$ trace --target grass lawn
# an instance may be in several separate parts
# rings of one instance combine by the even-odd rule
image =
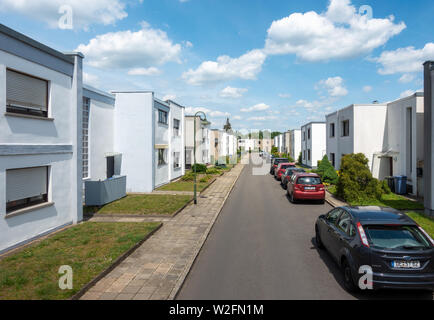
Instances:
[[[426,215],[420,213],[412,212],[408,212],[407,215],[414,220],[433,238],[434,238],[434,219],[426,216]]]
[[[63,231],[26,248],[12,255],[0,260],[0,300],[39,300],[43,299],[52,300],[67,299],[77,293],[80,289],[113,263],[116,259],[135,245],[154,229],[158,227],[160,223],[101,223],[87,222]],[[58,281],[61,276],[58,271],[61,265],[68,265],[72,267],[73,273],[73,290],[59,290]]]
[[[156,215],[171,215],[187,204],[192,198],[192,196],[186,195],[147,195],[128,195],[124,198],[106,205],[100,208],[96,207],[86,207],[84,211],[88,212],[102,214],[130,214],[145,215],[149,214]]]
[[[157,189],[159,191],[188,191],[193,192],[194,190],[194,181],[185,181],[181,179],[179,180],[163,186]],[[212,181],[214,177],[217,177],[221,174],[211,174],[207,175],[198,173],[197,176],[197,191],[200,192],[204,190]],[[223,172],[228,170],[230,169],[222,169],[218,172]]]
[[[375,206],[390,207],[399,210],[413,210],[424,209],[424,205],[418,202],[410,200],[397,194],[392,193],[390,194],[383,194],[381,200],[373,199],[368,201],[364,201],[350,202],[349,204],[353,206]],[[336,195],[336,186],[333,185],[328,187],[328,191],[334,195]]]

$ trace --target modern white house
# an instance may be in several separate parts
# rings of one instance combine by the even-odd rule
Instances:
[[[114,121],[114,153],[122,157],[115,157],[113,167],[120,167],[119,174],[127,177],[126,191],[133,193],[151,192],[156,188],[168,183],[184,174],[183,159],[182,151],[184,147],[183,137],[184,133],[184,107],[171,101],[165,102],[156,98],[153,92],[147,91],[133,91],[129,92],[111,92],[115,96]]]
[[[82,165],[81,161],[82,91],[82,63],[83,55],[79,53],[63,54],[6,27],[0,24],[0,253],[4,252],[66,226],[82,221]]]
[[[211,163],[213,164],[217,162],[226,164],[229,156],[229,163],[236,163],[237,149],[237,138],[231,131],[227,132],[224,130],[212,129],[210,135],[211,133],[210,145]]]
[[[299,129],[289,130],[289,150],[288,152],[290,156],[291,157],[295,160],[298,160],[299,155],[301,151],[301,130]]]
[[[369,159],[369,166],[374,177],[383,180],[389,176],[407,176],[407,182],[410,194],[423,196],[423,181],[422,176],[418,175],[418,168],[423,167],[423,141],[424,135],[423,116],[424,112],[423,93],[416,93],[411,96],[385,104],[359,104],[351,105],[326,116],[327,124],[327,154],[334,167],[339,171],[342,155],[356,153],[363,153]]]
[[[425,181],[424,190],[424,200],[425,212],[430,215],[434,216],[434,174],[433,170],[434,166],[434,159],[433,155],[434,151],[434,114],[433,110],[434,104],[434,61],[428,61],[424,63],[424,94],[425,92],[424,101],[424,131],[425,135],[424,144],[424,152],[425,156],[423,173]]]
[[[185,168],[190,168],[194,163],[194,134],[195,120],[196,122],[196,163],[203,164],[207,165],[211,163],[211,137],[210,122],[203,122],[198,115],[198,117],[187,115],[185,118]]]
[[[301,127],[301,140],[302,164],[308,167],[312,168],[316,168],[318,164],[318,161],[322,160],[322,159],[326,153],[326,123],[322,122],[311,122]]]

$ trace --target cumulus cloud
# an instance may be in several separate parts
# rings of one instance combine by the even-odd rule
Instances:
[[[400,77],[399,82],[403,83],[407,83],[411,82],[415,79],[415,75],[413,74],[404,74]]]
[[[270,107],[270,106],[263,103],[260,103],[248,108],[243,108],[239,111],[243,112],[247,113],[247,112],[264,111],[269,109]]]
[[[127,17],[124,1],[116,0],[89,0],[85,1],[69,0],[2,0],[0,3],[0,10],[1,12],[22,14],[47,23],[52,28],[57,28],[59,20],[64,13],[59,13],[60,7],[66,5],[72,7],[73,19],[73,29],[86,29],[93,24],[101,24],[106,25],[113,24],[117,21]]]
[[[227,98],[241,98],[245,92],[249,91],[248,90],[244,88],[236,88],[228,86],[229,87],[224,88],[220,93],[220,97]]]
[[[226,55],[219,56],[216,61],[205,61],[196,69],[191,69],[183,73],[182,77],[188,83],[192,85],[198,85],[215,84],[224,81],[232,80],[236,79],[253,80],[261,70],[266,57],[262,50],[252,50],[237,58],[232,58]]]
[[[165,95],[162,99],[164,101],[172,100],[172,101],[176,99],[177,96],[174,94],[169,94]]]
[[[152,76],[161,74],[161,72],[158,68],[154,67],[151,67],[147,68],[134,68],[129,70],[128,73],[130,75],[135,75]]]
[[[84,83],[94,87],[98,87],[100,84],[98,76],[84,72],[83,73],[83,81]]]
[[[348,95],[348,91],[343,85],[344,80],[340,77],[331,77],[325,80],[322,80],[318,83],[317,88],[322,88],[326,89],[330,97],[340,97]]]
[[[187,107],[185,110],[186,114],[189,115],[193,115],[199,111],[200,111],[204,112],[207,116],[219,118],[222,117],[230,117],[231,115],[230,113],[226,112],[211,110],[207,108],[201,107]]]
[[[85,61],[90,65],[94,67],[106,69],[121,68],[147,68],[157,65],[161,65],[169,61],[180,62],[179,58],[181,51],[181,45],[172,42],[164,31],[156,29],[152,29],[147,23],[142,23],[142,28],[138,31],[133,31],[129,30],[125,31],[112,32],[100,35],[90,40],[88,44],[80,44],[75,50],[82,52],[86,57]]]
[[[319,14],[313,11],[305,13],[294,13],[287,17],[273,22],[267,32],[265,50],[266,54],[294,54],[300,59],[306,61],[324,61],[335,59],[351,58],[370,53],[374,49],[383,45],[392,37],[398,34],[406,27],[404,23],[394,23],[394,16],[382,19],[373,19],[366,15],[361,15],[357,13],[355,8],[349,0],[331,0],[326,12]]]
[[[258,122],[270,120],[275,120],[279,118],[275,116],[256,116],[254,117],[250,117],[246,120],[249,121],[254,121]]]
[[[281,98],[285,98],[284,99],[292,97],[291,96],[291,94],[284,93],[280,93],[278,96]]]
[[[386,75],[401,73],[409,73],[418,72],[422,71],[423,65],[425,61],[434,59],[434,43],[428,43],[421,49],[416,49],[412,46],[404,48],[400,48],[396,50],[392,51],[385,51],[378,57],[373,60],[381,65],[381,68],[378,69],[379,74]]]
[[[373,88],[371,87],[373,86],[366,85],[368,86],[364,86],[363,89],[364,92],[367,93],[371,92]]]

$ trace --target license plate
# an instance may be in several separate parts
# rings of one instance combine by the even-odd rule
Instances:
[[[416,269],[420,268],[420,261],[392,261],[392,266],[393,268],[402,269]]]
[[[312,191],[312,190],[316,190],[316,188],[314,187],[305,187],[305,190]]]

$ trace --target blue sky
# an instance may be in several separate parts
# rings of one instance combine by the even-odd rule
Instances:
[[[250,0],[91,0],[84,1],[66,0],[15,1],[2,0],[0,4],[0,22],[60,51],[81,50],[85,55],[85,80],[91,85],[104,90],[154,90],[158,98],[170,98],[188,107],[188,112],[204,109],[216,128],[222,127],[226,117],[230,118],[234,129],[268,129],[280,131],[296,128],[307,122],[324,120],[324,115],[353,103],[387,102],[423,89],[421,64],[426,60],[434,59],[433,19],[434,1],[390,1],[310,0],[304,1]],[[58,10],[63,4],[72,9],[72,29],[60,29],[58,22],[62,15]]]

